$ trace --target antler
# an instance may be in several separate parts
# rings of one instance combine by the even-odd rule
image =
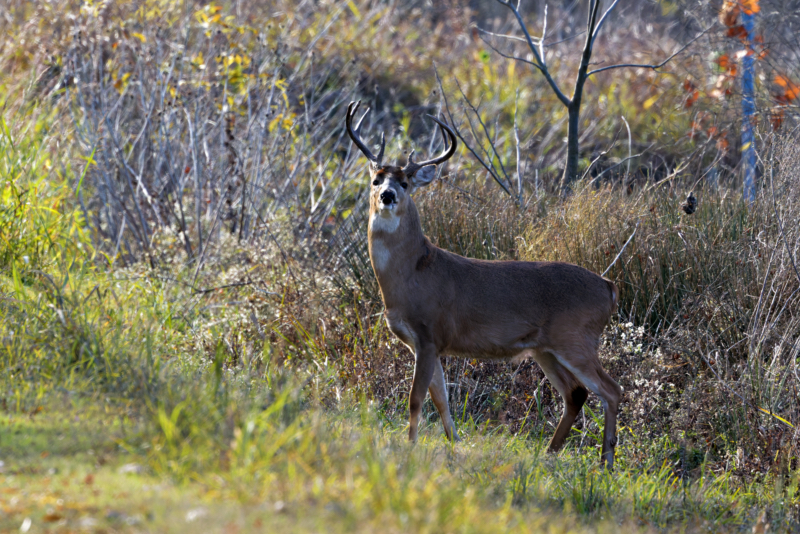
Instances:
[[[439,125],[444,139],[445,147],[444,151],[438,157],[418,163],[413,161],[414,151],[412,150],[408,157],[407,165],[402,170],[407,176],[411,176],[424,166],[440,164],[447,160],[454,155],[457,145],[456,135],[449,127],[434,116],[428,115],[431,118]],[[448,140],[448,136],[450,139],[450,146],[448,147]]]
[[[366,157],[377,167],[381,166],[385,145],[384,133],[381,134],[381,141],[379,153],[376,158],[372,153],[360,137],[360,128],[364,119],[371,109],[367,108],[365,112],[354,128],[352,126],[352,120],[356,113],[362,101],[356,102],[351,102],[348,107],[346,119],[346,128],[349,135],[352,140]]]

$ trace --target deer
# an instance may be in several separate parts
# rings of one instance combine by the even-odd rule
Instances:
[[[371,185],[369,197],[368,248],[371,264],[379,286],[388,328],[413,352],[415,363],[409,399],[408,440],[417,442],[419,416],[428,391],[441,418],[447,440],[459,440],[450,410],[441,356],[514,360],[533,357],[564,401],[564,410],[547,450],[559,452],[591,390],[600,398],[605,412],[601,464],[613,469],[617,414],[623,390],[602,367],[598,354],[601,335],[616,308],[619,292],[614,282],[577,265],[560,262],[481,260],[464,257],[437,247],[424,234],[412,194],[433,182],[438,168],[456,153],[457,138],[450,126],[430,115],[440,129],[445,144],[442,153],[435,158],[415,163],[413,149],[404,167],[382,164],[386,138],[382,133],[377,156],[362,141],[360,132],[368,107],[356,125],[352,124],[361,102],[350,102],[346,117],[346,130],[354,144],[368,160]]]

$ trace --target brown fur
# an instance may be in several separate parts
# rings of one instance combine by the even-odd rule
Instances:
[[[415,352],[416,364],[410,399],[410,439],[416,439],[418,417],[428,388],[442,417],[447,437],[455,439],[455,429],[449,411],[439,356],[446,355],[504,359],[529,354],[538,362],[565,403],[564,413],[549,447],[553,451],[560,449],[590,390],[601,397],[606,413],[602,458],[611,467],[614,453],[616,417],[622,391],[603,369],[597,356],[600,336],[616,306],[617,290],[614,283],[576,265],[554,262],[490,261],[465,258],[434,246],[423,234],[417,210],[409,194],[414,187],[414,177],[406,177],[399,167],[371,168],[371,179],[380,181],[371,188],[369,246],[374,270],[380,286],[388,323],[392,331]],[[398,199],[387,220],[398,216],[397,229],[381,220],[381,191],[392,190]],[[404,182],[410,185],[408,191],[401,186]]]
[[[612,468],[616,441],[616,418],[622,391],[601,366],[597,354],[601,334],[616,306],[618,294],[614,283],[578,266],[554,262],[487,261],[465,258],[436,247],[423,235],[417,210],[410,196],[412,191],[431,182],[435,176],[435,165],[444,162],[455,153],[457,137],[449,126],[432,116],[447,141],[441,156],[415,164],[411,154],[405,167],[382,166],[384,137],[377,157],[360,138],[359,130],[364,117],[353,127],[352,120],[361,102],[350,102],[345,125],[352,140],[370,161],[371,188],[368,242],[371,261],[380,287],[388,326],[415,353],[415,368],[409,400],[409,440],[416,441],[419,416],[427,389],[442,418],[446,435],[452,440],[456,439],[455,427],[449,411],[444,375],[439,356],[443,354],[485,358],[512,358],[531,354],[564,400],[564,412],[548,448],[553,451],[560,449],[587,397],[587,388],[602,398],[606,415],[601,459]]]

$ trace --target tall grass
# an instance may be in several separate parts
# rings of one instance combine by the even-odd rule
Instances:
[[[389,158],[411,143],[437,149],[417,116],[441,108],[428,67],[434,57],[464,84],[466,97],[487,96],[483,111],[500,119],[488,129],[507,155],[513,147],[503,135],[513,109],[512,71],[486,59],[479,44],[469,38],[453,49],[444,45],[470,21],[468,12],[432,25],[439,49],[419,51],[405,43],[421,40],[418,21],[431,12],[364,2],[335,3],[292,10],[289,2],[267,2],[269,21],[242,4],[243,14],[209,5],[149,3],[86,4],[76,15],[74,32],[40,76],[27,76],[23,93],[8,92],[0,143],[0,407],[10,416],[31,418],[42,410],[58,415],[81,403],[120,417],[109,429],[117,445],[156,475],[206,492],[209,501],[245,503],[292,530],[387,531],[688,530],[749,528],[764,509],[774,529],[795,530],[798,519],[798,286],[798,151],[790,138],[764,155],[765,187],[754,205],[742,205],[735,189],[692,184],[703,176],[674,176],[668,181],[587,186],[566,200],[549,197],[531,178],[555,176],[551,161],[526,169],[526,202],[519,206],[474,175],[462,156],[438,184],[417,194],[425,232],[440,246],[474,258],[572,261],[601,273],[620,255],[608,272],[622,290],[618,316],[608,330],[600,357],[625,388],[616,473],[598,470],[599,404],[591,399],[561,456],[541,453],[560,412],[558,397],[533,363],[446,360],[447,380],[462,443],[445,444],[434,407],[426,404],[421,442],[415,448],[405,443],[405,416],[414,357],[388,332],[365,251],[360,164],[340,126],[339,104],[368,95],[376,109],[371,131],[388,130]],[[557,154],[558,116],[529,114],[530,151]],[[2,61],[24,71],[39,57],[20,42]],[[48,6],[35,6],[44,22],[23,34],[66,31]],[[643,97],[606,88],[604,99],[631,111]],[[686,216],[678,206],[691,188],[700,201],[698,212]],[[688,121],[681,107],[662,112],[676,125]],[[531,82],[522,104],[538,100],[542,87]],[[24,20],[34,7],[24,4],[14,14]],[[481,65],[456,60],[461,52]]]

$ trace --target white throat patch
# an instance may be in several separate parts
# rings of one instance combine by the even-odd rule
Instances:
[[[373,239],[371,242],[371,254],[374,268],[379,271],[384,271],[388,265],[391,257],[391,252],[381,239]]]
[[[379,210],[371,216],[370,227],[372,231],[383,231],[389,233],[394,233],[399,226],[400,218],[396,215],[395,210],[382,209]]]

